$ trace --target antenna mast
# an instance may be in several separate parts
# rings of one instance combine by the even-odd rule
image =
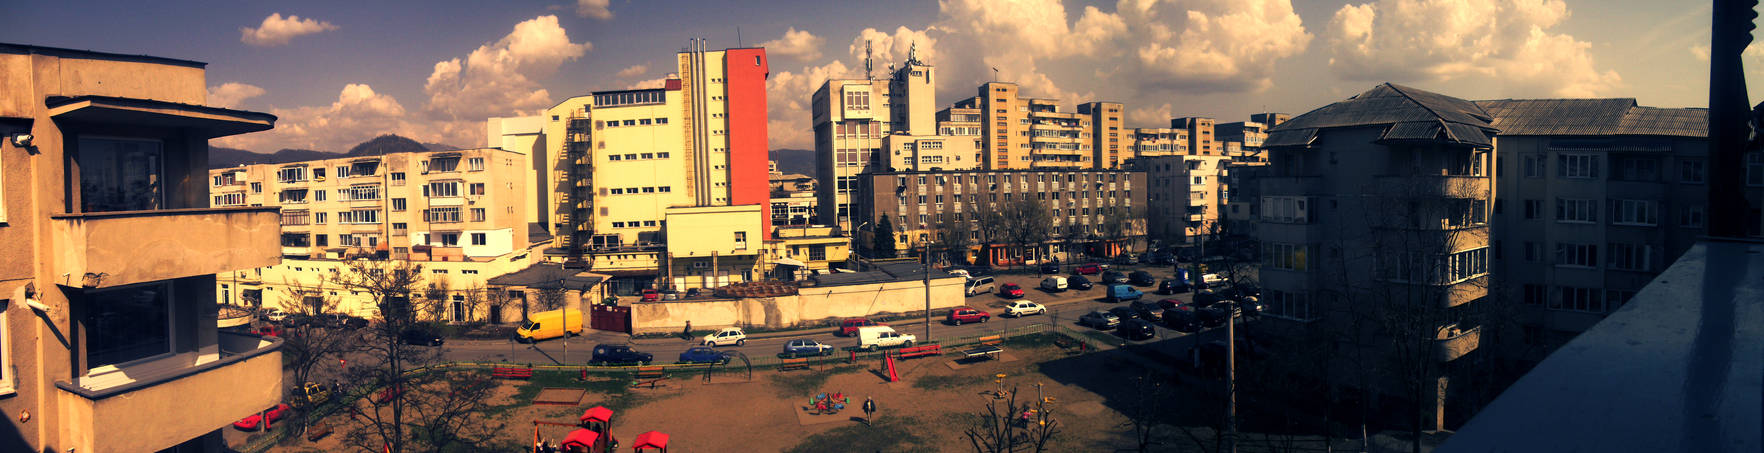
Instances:
[[[866,72],[866,79],[870,79],[873,78],[872,51],[871,40],[865,40],[865,57],[864,64]]]

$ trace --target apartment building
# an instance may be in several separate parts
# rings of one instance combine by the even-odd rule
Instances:
[[[219,330],[215,290],[216,273],[278,264],[276,207],[211,207],[206,174],[209,139],[272,129],[277,118],[265,113],[207,107],[205,62],[11,44],[0,46],[0,108],[0,243],[7,246],[0,254],[0,411],[5,413],[0,451],[111,452],[226,451],[221,430],[234,421],[275,405],[283,397],[281,340]]]
[[[332,292],[339,312],[370,318],[377,315],[378,307],[370,295],[338,292],[326,281],[332,273],[348,270],[342,260],[363,257],[424,262],[427,273],[424,283],[454,289],[482,288],[488,278],[525,268],[526,259],[512,259],[511,255],[526,255],[533,242],[546,243],[550,238],[529,231],[528,208],[534,200],[527,185],[529,155],[496,148],[397,153],[272,164],[260,164],[209,170],[210,204],[216,207],[247,206],[280,206],[282,264],[224,274],[217,284],[222,303],[265,306],[293,312],[308,293]],[[463,309],[441,314],[445,321],[472,321]]]
[[[1494,202],[1494,272],[1507,298],[1519,302],[1526,348],[1521,354],[1534,361],[1565,343],[1623,305],[1696,241],[1703,232],[1707,211],[1707,109],[1639,107],[1634,99],[1532,99],[1477,101],[1501,131],[1495,139],[1498,165],[1495,180],[1501,197]],[[1752,199],[1759,199],[1761,176],[1746,189]],[[1753,213],[1752,235],[1757,235],[1757,213]]]
[[[1266,130],[1268,126],[1262,123],[1253,121],[1242,122],[1220,123],[1215,126],[1216,138],[1225,148],[1223,154],[1238,162],[1261,162],[1265,160],[1261,152],[1263,142],[1266,138]]]
[[[1194,244],[1200,235],[1212,234],[1216,229],[1223,230],[1224,213],[1222,208],[1225,195],[1224,172],[1230,159],[1224,156],[1153,156],[1130,159],[1128,169],[1144,172],[1147,180],[1148,193],[1145,213],[1148,238],[1168,244]]]
[[[982,156],[980,152],[980,141],[977,137],[957,136],[892,134],[882,137],[882,155],[876,157],[873,163],[882,167],[872,170],[887,171],[905,171],[922,170],[926,171],[971,169],[980,167]]]
[[[527,117],[491,118],[487,120],[487,147],[506,150],[527,156],[526,168],[523,172],[528,200],[526,210],[529,220],[549,232],[550,224],[545,220],[551,218],[551,189],[543,183],[542,176],[549,173],[548,168],[551,161],[544,132],[545,120],[541,115]]]
[[[1133,144],[1132,131],[1125,127],[1124,118],[1124,104],[1116,102],[1099,102],[1080,103],[1076,109],[1078,115],[1087,116],[1091,127],[1089,133],[1092,139],[1091,143],[1093,168],[1104,169],[1121,169],[1125,160],[1134,157],[1131,149]]]
[[[935,116],[935,68],[911,55],[907,61],[884,79],[829,79],[811,97],[812,123],[815,134],[817,165],[816,177],[822,184],[818,194],[819,223],[839,226],[842,231],[850,228],[849,215],[853,184],[858,175],[870,170],[873,165],[889,166],[898,163],[885,149],[883,141],[888,135],[901,134],[923,137],[940,135],[939,121],[949,121]],[[958,123],[946,127],[967,127]]]
[[[1170,128],[1186,131],[1188,139],[1187,147],[1189,154],[1202,155],[1223,155],[1223,149],[1219,144],[1215,132],[1215,120],[1207,117],[1182,117],[1172,119]]]
[[[1187,129],[1161,128],[1134,128],[1132,132],[1130,146],[1131,154],[1130,158],[1139,157],[1180,156],[1189,155],[1189,137]]]
[[[989,248],[981,246],[982,236],[975,233],[969,241],[978,261],[996,264],[1035,262],[1081,250],[1123,246],[1144,236],[1144,227],[1137,224],[1118,238],[1108,238],[1103,226],[1110,215],[1120,215],[1145,206],[1149,190],[1145,172],[1118,170],[973,170],[874,172],[862,175],[859,181],[858,225],[857,247],[867,249],[876,230],[874,226],[885,220],[891,223],[898,250],[908,250],[949,239],[938,226],[960,224],[977,231],[984,212],[1003,209],[1010,203],[1030,198],[1047,206],[1051,223],[1049,241],[1024,252],[999,243]]]
[[[792,225],[773,229],[773,237],[765,242],[767,253],[765,258],[778,265],[771,272],[770,278],[788,281],[828,272],[835,267],[843,268],[850,254],[850,238],[839,234],[833,227],[817,225]]]
[[[1473,102],[1393,84],[1383,84],[1353,97],[1304,113],[1268,131],[1269,175],[1261,180],[1262,207],[1258,231],[1264,263],[1259,272],[1267,329],[1290,345],[1316,344],[1317,334],[1331,338],[1327,345],[1371,358],[1384,367],[1340,360],[1325,367],[1336,383],[1369,382],[1360,388],[1372,401],[1415,401],[1414,385],[1426,389],[1421,403],[1428,408],[1427,429],[1438,429],[1470,408],[1455,380],[1479,377],[1481,328],[1500,302],[1488,297],[1491,248],[1488,217],[1496,193],[1491,172],[1494,128],[1490,114]],[[1376,334],[1360,334],[1368,323],[1377,323]]]
[[[676,55],[677,75],[667,78],[661,88],[601,91],[565,100],[547,111],[543,135],[550,161],[543,178],[553,205],[550,226],[559,243],[544,254],[571,267],[585,267],[610,276],[614,293],[623,294],[670,283],[668,219],[677,209],[746,206],[738,215],[751,215],[756,240],[769,232],[771,196],[767,142],[765,84],[769,65],[764,48],[709,50],[702,41],[693,41],[692,46]],[[733,272],[737,276],[750,276],[753,272]]]

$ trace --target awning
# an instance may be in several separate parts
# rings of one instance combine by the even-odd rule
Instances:
[[[600,406],[596,406],[585,411],[583,415],[579,419],[580,422],[596,421],[605,423],[609,421],[613,413],[611,409]]]
[[[666,449],[669,437],[667,434],[657,431],[649,431],[638,435],[632,449],[653,448]]]
[[[46,102],[50,115],[58,121],[68,120],[96,124],[122,124],[153,127],[197,130],[203,138],[215,138],[267,130],[274,127],[276,116],[264,113],[142,99],[101,96],[80,96],[74,97],[52,96]]]
[[[594,286],[605,280],[605,276],[563,268],[560,263],[537,263],[522,270],[490,278],[487,283],[494,286],[522,286],[535,289],[562,289],[585,290]]]
[[[569,433],[559,446],[564,447],[579,446],[586,447],[592,447],[599,436],[599,433],[586,429],[578,429]]]
[[[795,266],[800,267],[806,267],[805,263],[791,258],[780,258],[774,261],[776,264],[783,265]]]

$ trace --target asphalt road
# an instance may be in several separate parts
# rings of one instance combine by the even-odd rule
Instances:
[[[987,311],[993,315],[989,322],[956,326],[945,323],[942,318],[934,318],[927,337],[923,321],[899,321],[886,323],[899,331],[917,336],[919,344],[928,340],[981,336],[1033,324],[1058,324],[1082,330],[1089,328],[1075,325],[1078,316],[1093,310],[1105,310],[1122,304],[1101,301],[1103,290],[1100,284],[1090,290],[1050,293],[1037,288],[1042,275],[996,275],[998,284],[1017,283],[1026,289],[1025,299],[1042,304],[1048,308],[1048,314],[1013,318],[999,316],[1004,305],[1015,300],[1001,298],[995,294],[985,294],[967,298],[967,306]],[[690,341],[675,338],[634,340],[626,334],[591,330],[579,337],[542,341],[535,344],[524,344],[506,340],[450,340],[443,351],[446,359],[456,361],[577,365],[586,364],[595,345],[604,343],[631,344],[636,350],[653,354],[657,363],[673,363],[681,352],[698,345],[697,337]],[[839,348],[857,345],[857,339],[816,332],[803,334],[748,339],[743,346],[725,346],[718,349],[740,351],[751,357],[775,355],[782,352],[784,344],[792,339],[807,338]],[[1155,266],[1116,266],[1124,272],[1137,269],[1146,270],[1161,280],[1174,274],[1171,265]],[[1192,293],[1157,295],[1153,287],[1138,287],[1147,293],[1143,300],[1176,299],[1186,303],[1192,301]],[[1159,325],[1156,341],[1189,335]]]

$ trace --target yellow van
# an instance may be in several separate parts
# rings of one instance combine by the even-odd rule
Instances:
[[[583,330],[584,317],[582,312],[576,309],[560,309],[542,312],[531,313],[527,321],[516,331],[517,339],[523,342],[530,342],[565,336],[566,328],[569,334],[580,335]]]

